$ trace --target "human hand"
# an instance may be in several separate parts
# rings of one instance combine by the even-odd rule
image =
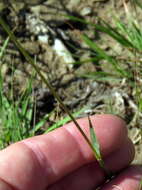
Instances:
[[[134,148],[127,136],[127,132],[124,121],[115,116],[109,115],[97,115],[90,117],[93,125],[94,123],[96,133],[101,147],[101,151],[107,168],[115,173],[121,171],[114,179],[107,184],[102,185],[105,180],[105,174],[94,158],[92,152],[82,136],[72,122],[56,130],[45,135],[36,136],[14,144],[8,147],[0,152],[0,190],[73,190],[88,190],[95,189],[102,184],[101,190],[113,190],[117,189],[128,190],[138,190],[139,183],[142,177],[142,168],[138,166],[133,166],[126,168],[133,159],[134,155]],[[78,120],[84,131],[89,136],[88,118],[84,118]]]

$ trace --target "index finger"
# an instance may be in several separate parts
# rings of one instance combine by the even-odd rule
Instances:
[[[48,134],[39,136],[32,138],[27,139],[21,142],[15,144],[0,152],[0,178],[8,184],[16,189],[20,190],[24,190],[28,189],[33,190],[43,190],[47,186],[53,183],[62,178],[62,177],[88,163],[94,161],[94,158],[92,152],[86,143],[84,139],[80,133],[75,127],[73,123],[67,125]],[[127,138],[127,131],[125,127],[125,123],[119,118],[115,116],[109,115],[99,115],[91,117],[92,122],[95,126],[95,130],[101,147],[101,151],[104,157],[117,150],[124,143]],[[83,118],[78,121],[87,135],[89,136],[88,118]]]

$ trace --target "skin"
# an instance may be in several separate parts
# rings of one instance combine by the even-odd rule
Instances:
[[[104,184],[106,177],[105,172],[100,168],[93,155],[89,147],[80,133],[76,128],[72,122],[48,134],[34,137],[22,141],[14,144],[5,149],[0,152],[0,190],[77,190],[88,190],[95,189],[100,185],[102,190],[138,190],[140,181],[142,178],[142,168],[139,166],[129,166],[134,157],[134,148],[132,143],[128,137],[125,122],[121,119],[115,116],[109,115],[98,115],[90,117],[96,134],[100,144],[101,150],[106,167],[112,172],[117,173],[113,179],[106,184]],[[77,120],[89,138],[88,119],[86,118]]]

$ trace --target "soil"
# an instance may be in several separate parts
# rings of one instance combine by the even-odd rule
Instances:
[[[72,62],[82,61],[88,59],[93,56],[92,52],[81,38],[81,34],[87,34],[91,39],[96,41],[107,53],[112,54],[117,51],[117,56],[123,57],[125,58],[127,51],[113,40],[106,35],[101,33],[96,33],[94,28],[88,24],[88,25],[74,21],[64,15],[72,15],[77,16],[93,23],[99,23],[99,18],[103,19],[108,23],[113,24],[112,14],[114,17],[117,11],[117,16],[121,17],[121,19],[125,21],[125,16],[123,4],[121,0],[116,1],[112,0],[53,0],[43,1],[38,0],[36,1],[27,1],[11,3],[9,0],[7,4],[1,3],[0,6],[1,13],[11,28],[14,29],[15,34],[24,47],[33,58],[36,58],[37,65],[41,68],[43,74],[50,79],[51,83],[63,101],[65,105],[69,108],[71,112],[76,112],[86,106],[86,110],[78,116],[83,117],[88,114],[111,113],[118,115],[126,120],[130,136],[134,143],[136,148],[136,156],[134,162],[137,163],[142,163],[141,116],[137,119],[137,106],[133,90],[128,84],[125,78],[120,80],[114,80],[102,81],[97,78],[85,77],[89,72],[104,71],[116,74],[108,63],[90,62],[79,64],[72,64]],[[26,87],[27,76],[31,76],[33,69],[28,64],[24,58],[15,47],[12,42],[10,42],[6,51],[6,55],[3,59],[3,63],[2,72],[5,77],[5,92],[9,88],[11,75],[12,71],[9,65],[13,65],[15,72],[14,86],[17,97]],[[53,112],[49,118],[43,130],[47,129],[50,125],[67,115],[60,107],[53,96],[42,81],[36,75],[34,82],[34,88],[37,105],[37,121],[47,113]],[[55,45],[57,41],[67,51],[66,55],[62,55],[57,51]],[[1,47],[6,37],[6,36],[2,29],[0,29],[0,43]],[[130,2],[126,1],[129,7]],[[126,67],[130,68],[127,64]]]

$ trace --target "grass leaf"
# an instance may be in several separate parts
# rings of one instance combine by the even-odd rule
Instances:
[[[92,144],[94,149],[93,153],[94,153],[97,160],[101,168],[103,168],[106,173],[108,177],[111,177],[111,172],[107,169],[103,160],[102,157],[100,149],[100,146],[95,133],[91,120],[89,116],[88,115],[89,126],[91,141]]]
[[[91,72],[81,75],[82,76],[87,78],[91,78],[96,80],[97,81],[114,81],[112,82],[116,81],[117,82],[122,80],[123,79],[119,77],[121,76],[117,76],[115,73],[114,75],[111,73],[110,73],[99,71],[95,72]]]
[[[97,155],[95,155],[98,161],[102,160],[100,149],[100,146],[98,141],[93,127],[92,124],[90,117],[88,116],[89,125],[90,133],[91,141],[93,146],[95,150],[95,154]]]
[[[138,190],[141,190],[142,188],[142,178],[139,183],[139,187]]]
[[[107,34],[118,42],[122,45],[128,48],[130,48],[134,47],[133,44],[134,43],[132,43],[123,35],[116,29],[112,27],[110,26],[112,25],[110,25],[103,20],[102,19],[102,24],[98,25],[95,25],[95,28],[98,30]]]
[[[46,114],[35,126],[33,129],[33,131],[34,133],[40,129],[46,122],[50,115],[51,114]]]
[[[5,40],[3,45],[0,50],[0,61],[4,55],[5,51],[5,49],[6,49],[10,39],[8,36],[6,40]]]
[[[129,73],[125,71],[125,70],[120,67],[117,61],[118,60],[116,60],[112,57],[106,54],[104,50],[100,48],[97,44],[88,38],[88,36],[84,35],[82,35],[82,37],[86,44],[93,50],[98,53],[99,57],[101,57],[101,58],[106,60],[114,67],[115,71],[117,71],[119,73],[124,77],[128,77],[129,75]]]
[[[68,122],[71,121],[71,118],[68,116],[59,121],[54,124],[48,128],[45,132],[46,133],[47,133],[62,126]],[[74,117],[78,117],[83,111],[85,111],[86,108],[82,108],[82,109],[72,114]]]

